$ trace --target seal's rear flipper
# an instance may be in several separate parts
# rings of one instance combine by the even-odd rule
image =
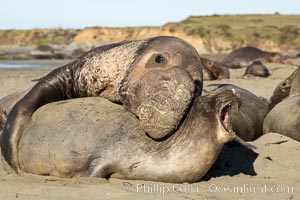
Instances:
[[[112,164],[111,164],[100,162],[96,164],[95,160],[93,165],[93,163],[91,164],[92,166],[88,169],[84,175],[84,176],[89,177],[93,177],[104,178],[109,179],[110,177],[116,170],[115,168],[117,168]]]
[[[7,115],[6,110],[5,112],[1,106],[0,107],[0,131],[2,131],[7,120]]]

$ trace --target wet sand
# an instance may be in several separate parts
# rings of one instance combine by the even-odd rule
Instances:
[[[238,148],[233,148],[230,156],[230,165],[237,167],[248,164],[237,171],[234,175],[229,176],[226,169],[218,169],[220,173],[217,177],[191,184],[176,184],[153,182],[112,179],[86,178],[63,179],[61,178],[23,174],[17,176],[7,169],[0,169],[0,199],[64,199],[68,200],[85,199],[210,199],[226,199],[230,200],[235,199],[300,199],[300,143],[289,138],[275,133],[270,133],[263,136],[251,143],[257,147],[252,154],[246,152]],[[276,64],[267,64],[272,74],[269,78],[242,78],[245,69],[230,70],[232,78],[228,80],[206,81],[205,85],[216,83],[229,83],[234,84],[249,90],[255,94],[262,97],[269,98],[277,84],[290,74],[297,66]],[[40,78],[54,68],[37,68],[31,69],[28,68],[24,69],[0,69],[0,98],[12,92],[29,88],[36,83],[30,80]],[[250,170],[252,175],[248,175]]]

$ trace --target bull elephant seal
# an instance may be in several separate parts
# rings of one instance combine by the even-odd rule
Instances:
[[[244,75],[245,76],[252,76],[265,77],[265,78],[270,76],[270,73],[268,69],[261,61],[257,60],[253,62],[246,68]]]
[[[274,90],[272,95],[269,100],[269,110],[270,110],[276,105],[282,101],[284,99],[288,97],[292,86],[292,84],[295,78],[296,72],[300,70],[299,69],[298,67],[293,73],[277,85],[277,86]]]
[[[81,97],[94,96],[103,97],[113,102],[122,104],[139,118],[142,128],[152,137],[156,139],[160,139],[168,136],[174,132],[185,114],[194,98],[201,94],[202,88],[202,72],[200,58],[196,50],[188,43],[178,38],[165,36],[136,41],[128,41],[99,47],[92,50],[64,66],[54,70],[40,80],[13,108],[9,114],[2,134],[1,149],[2,154],[7,162],[18,172],[18,144],[23,132],[27,125],[33,113],[40,107],[48,103],[66,99]]]
[[[241,68],[249,66],[253,61],[258,60],[265,62],[280,63],[284,63],[285,58],[282,54],[275,52],[271,52],[263,51],[255,47],[249,46],[240,48],[234,50],[226,56],[225,56],[223,60],[223,64],[230,68]]]
[[[290,92],[288,97],[276,105],[274,107],[268,114],[264,120],[263,129],[264,134],[271,132],[279,133],[292,138],[300,142],[300,84],[300,67],[297,69],[295,75]]]
[[[228,84],[212,84],[204,87],[203,92],[206,93],[216,90],[220,88],[235,89],[238,95],[240,96],[241,104],[240,108],[236,117],[233,121],[233,129],[238,137],[246,141],[252,141],[260,137],[263,133],[263,121],[269,110],[268,107],[268,103],[261,98],[258,97],[254,94],[247,90],[234,85]]]
[[[208,59],[201,57],[201,62],[203,70],[203,78],[204,80],[229,79],[230,77],[230,73],[227,67],[223,66],[224,65],[220,63],[215,61],[212,61]]]
[[[48,104],[38,109],[33,115],[20,140],[19,149],[19,165],[21,170],[30,173],[41,175],[50,175],[62,177],[69,177],[86,176],[107,178],[111,177],[125,179],[137,179],[168,182],[193,182],[199,180],[209,169],[215,161],[224,143],[234,139],[235,135],[231,127],[231,120],[239,107],[239,97],[230,89],[224,89],[196,98],[190,110],[177,131],[170,136],[159,140],[155,140],[147,135],[144,131],[135,115],[125,110],[122,106],[112,103],[105,99],[92,97],[67,100]]]

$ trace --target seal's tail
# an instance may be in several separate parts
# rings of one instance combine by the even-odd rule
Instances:
[[[7,114],[0,105],[0,131],[2,131],[7,120]]]

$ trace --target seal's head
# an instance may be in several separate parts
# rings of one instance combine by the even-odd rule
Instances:
[[[270,54],[269,52],[268,59],[267,58],[268,62],[279,63],[284,64],[284,60],[285,60],[283,55],[279,53],[273,52],[271,52]]]
[[[273,107],[279,103],[284,99],[289,96],[292,86],[294,80],[296,76],[296,75],[300,69],[299,66],[293,73],[277,85],[277,86],[274,90],[272,95],[269,100],[269,109],[271,110]]]
[[[204,96],[197,99],[195,103],[196,107],[197,108],[195,112],[201,113],[201,121],[206,121],[207,124],[211,124],[211,126],[206,125],[206,126],[200,128],[208,128],[207,133],[213,132],[216,133],[217,141],[221,144],[225,143],[232,140],[235,136],[232,126],[232,121],[237,114],[241,103],[239,94],[233,89],[224,88],[220,88]],[[217,129],[216,132],[212,131],[214,128]]]
[[[139,118],[146,133],[154,139],[160,139],[173,133],[187,112],[189,107],[195,98],[201,94],[203,77],[200,58],[196,50],[188,43],[176,37],[157,37],[148,40],[146,44],[139,49],[140,56],[133,64],[132,69],[124,86],[121,93],[125,100],[124,101],[125,106]]]
[[[221,63],[217,62],[201,57],[201,62],[203,69],[203,76],[204,80],[208,80],[223,79],[229,79],[230,77],[230,73],[227,67],[226,67]]]

